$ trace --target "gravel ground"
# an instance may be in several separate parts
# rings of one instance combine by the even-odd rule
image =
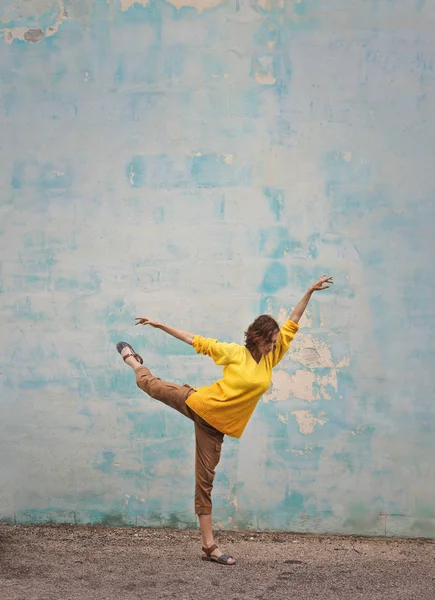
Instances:
[[[335,600],[418,600],[435,600],[435,543],[431,541],[315,536],[274,533],[243,533],[221,532],[216,536],[222,549],[237,558],[237,566],[228,567],[202,562],[198,532],[182,530],[59,526],[6,526],[0,526],[0,600],[119,600],[176,598],[180,600],[222,598],[226,600],[272,600],[285,598]]]

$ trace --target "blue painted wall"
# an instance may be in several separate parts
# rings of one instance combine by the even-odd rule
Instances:
[[[113,347],[120,338],[132,341],[158,376],[193,385],[207,384],[220,370],[186,346],[158,331],[133,328],[134,316],[145,315],[201,334],[242,342],[244,329],[259,312],[271,312],[282,322],[310,282],[324,271],[336,275],[336,288],[314,299],[291,352],[275,372],[273,387],[262,400],[241,441],[226,439],[215,488],[215,516],[218,527],[435,536],[434,337],[433,233],[435,222],[433,150],[435,146],[435,5],[426,0],[230,0],[64,0],[0,1],[0,43],[1,329],[0,510],[3,520],[193,526],[193,439],[191,423],[141,393]]]

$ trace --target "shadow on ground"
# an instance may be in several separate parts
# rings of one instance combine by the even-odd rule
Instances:
[[[229,600],[272,600],[285,598],[335,600],[435,600],[435,542],[417,541],[339,537],[321,537],[286,534],[219,533],[217,538],[223,550],[232,554],[238,561],[236,566],[228,567],[202,562],[198,532],[189,531],[57,526],[0,526],[0,600],[119,600],[176,598],[182,600],[201,598]]]

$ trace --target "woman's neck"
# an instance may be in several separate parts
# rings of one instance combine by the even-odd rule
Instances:
[[[260,362],[262,356],[260,352],[258,350],[254,349],[252,350],[248,349],[252,357],[257,364]]]

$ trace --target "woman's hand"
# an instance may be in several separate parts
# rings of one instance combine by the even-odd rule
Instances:
[[[312,285],[310,287],[308,291],[311,292],[323,290],[327,289],[332,285],[334,284],[333,277],[334,276],[326,276],[326,274],[322,275],[320,279]]]
[[[148,325],[157,328],[190,345],[192,345],[194,336],[192,333],[181,330],[167,326],[157,321],[155,321],[146,317],[139,317],[134,320],[136,321],[135,325]]]
[[[160,324],[159,322],[150,319],[146,317],[142,317],[138,318],[134,318],[136,322],[135,325],[149,325],[155,328],[159,328]]]

